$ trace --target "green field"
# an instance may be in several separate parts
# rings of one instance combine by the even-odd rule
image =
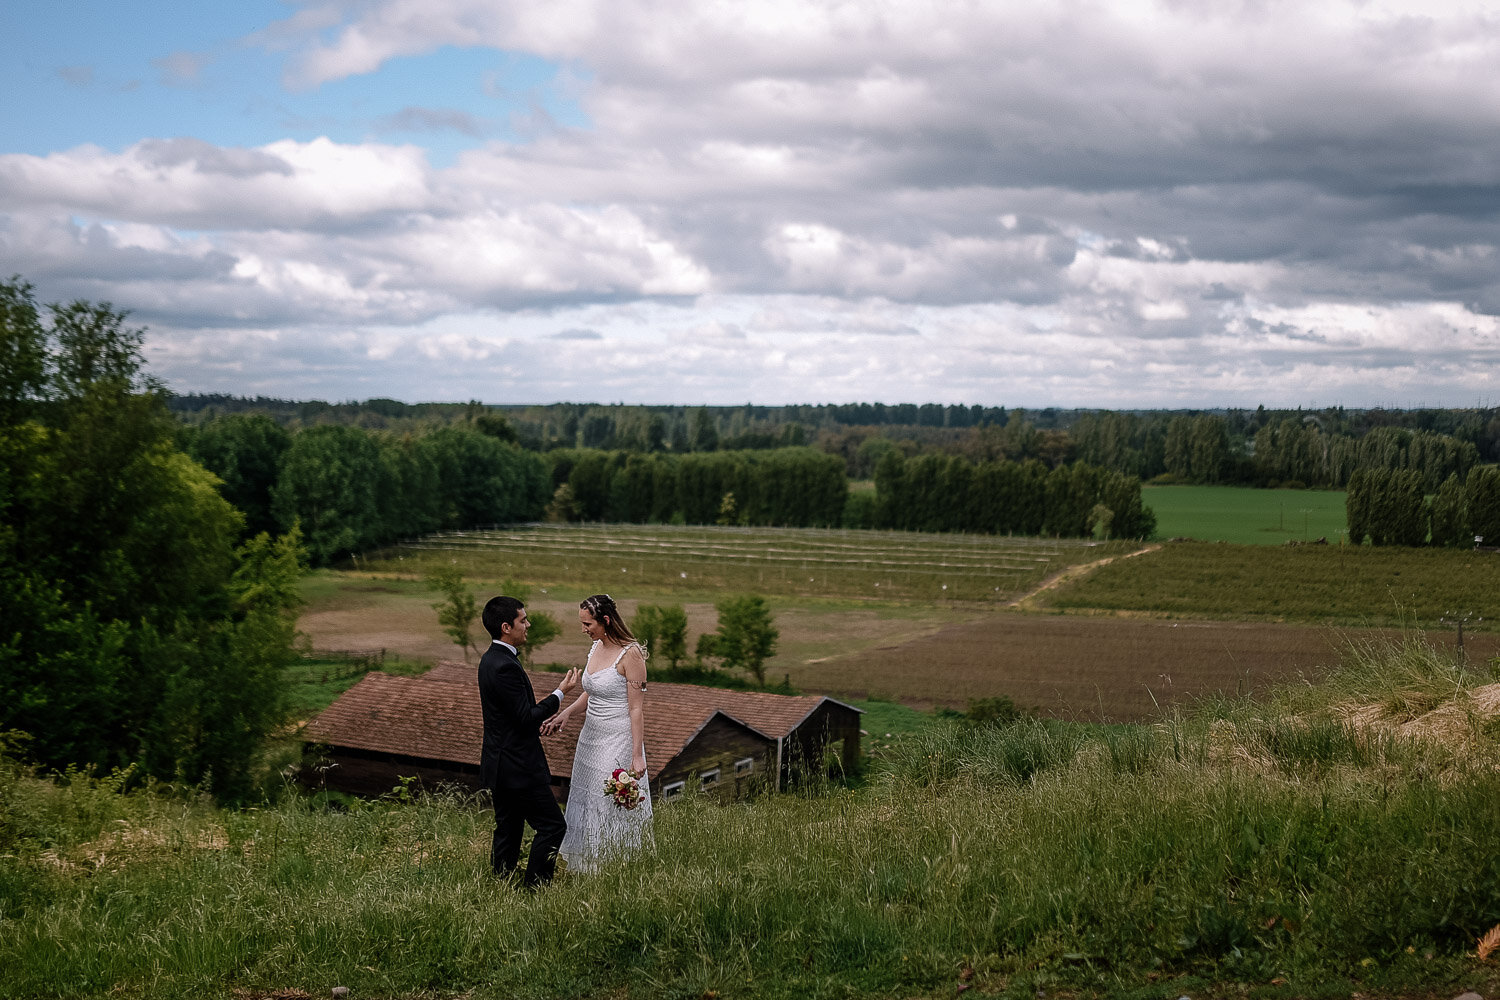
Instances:
[[[1500,556],[1468,550],[1322,545],[1275,547],[1184,542],[1164,544],[1158,551],[1104,565],[1080,580],[1048,593],[1042,600],[1053,609],[1126,611],[1227,620],[1271,620],[1355,626],[1397,626],[1440,627],[1443,620],[1469,615],[1469,627],[1489,629],[1495,608],[1496,594],[1500,594]]]
[[[467,577],[488,579],[517,578],[550,589],[557,585],[580,584],[599,590],[648,591],[685,594],[753,592],[791,596],[1003,602],[1028,591],[1050,575],[1068,567],[1137,549],[1134,543],[1001,536],[878,531],[638,525],[564,525],[542,524],[491,530],[445,533],[384,550],[358,562],[359,569],[418,577],[437,560],[456,561]]]
[[[1347,526],[1344,491],[1274,490],[1219,486],[1173,486],[1143,486],[1143,502],[1156,513],[1158,538],[1186,537],[1206,541],[1221,541],[1248,544],[1282,544],[1289,541],[1311,542],[1324,537],[1331,545],[1343,541]]]

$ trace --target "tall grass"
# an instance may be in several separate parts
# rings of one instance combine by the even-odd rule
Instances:
[[[45,783],[12,766],[5,779],[0,904],[0,994],[7,997],[170,996],[352,986],[356,996],[593,997],[866,997],[950,992],[967,965],[981,990],[1031,996],[1038,988],[1180,996],[1187,982],[1266,983],[1278,978],[1299,996],[1335,983],[1387,990],[1495,983],[1465,952],[1500,918],[1500,758],[1493,745],[1451,746],[1340,716],[1348,689],[1382,690],[1413,669],[1396,650],[1362,665],[1368,675],[1315,701],[1304,692],[1274,704],[1217,706],[1145,727],[1085,727],[1026,719],[1006,726],[942,726],[906,736],[859,790],[810,783],[805,791],[727,807],[683,800],[656,812],[656,849],[596,876],[567,878],[532,896],[485,875],[490,818],[470,801],[442,796],[332,811],[307,798],[231,813],[159,789],[120,793],[104,782]],[[1449,702],[1462,699],[1481,678],[1466,678]]]

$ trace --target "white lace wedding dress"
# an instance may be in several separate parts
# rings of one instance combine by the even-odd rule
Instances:
[[[610,666],[582,676],[582,686],[588,697],[585,719],[576,747],[565,817],[568,827],[559,851],[571,871],[593,871],[612,856],[635,850],[650,841],[652,813],[648,775],[640,780],[643,801],[634,809],[618,807],[603,788],[616,768],[630,769],[632,762],[631,729],[627,701],[627,681],[617,668],[627,646]]]

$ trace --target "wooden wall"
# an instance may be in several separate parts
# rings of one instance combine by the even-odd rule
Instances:
[[[386,794],[401,784],[401,778],[416,778],[419,790],[430,791],[455,786],[474,793],[482,790],[478,766],[342,747],[330,747],[315,753],[310,747],[305,754],[300,773],[301,783],[312,788],[323,788],[371,798]],[[552,781],[553,791],[560,801],[566,801],[568,778],[553,776]]]
[[[660,773],[652,775],[653,806],[666,801],[666,788],[677,780],[684,783],[682,795],[705,794],[722,801],[734,801],[748,797],[767,787],[775,766],[775,745],[773,741],[721,715],[715,715],[698,734]],[[719,774],[717,783],[704,787],[701,775],[718,768]],[[735,763],[749,757],[753,763],[748,771],[736,773]]]
[[[860,715],[856,710],[826,700],[812,713],[783,741],[781,782],[783,787],[799,773],[822,772],[827,750],[835,754],[837,759],[828,761],[829,774],[852,773],[858,765],[860,746]]]

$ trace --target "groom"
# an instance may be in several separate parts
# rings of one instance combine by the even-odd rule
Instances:
[[[496,823],[490,862],[497,876],[509,876],[518,865],[524,823],[535,830],[523,882],[528,889],[552,880],[557,852],[567,827],[551,787],[550,770],[538,736],[542,722],[559,710],[564,696],[578,686],[578,669],[570,669],[558,689],[538,703],[529,679],[519,662],[518,649],[526,640],[529,623],[523,603],[512,597],[496,596],[486,604],[481,619],[493,642],[478,664],[478,681],[484,728],[481,762],[481,782],[492,791]]]

